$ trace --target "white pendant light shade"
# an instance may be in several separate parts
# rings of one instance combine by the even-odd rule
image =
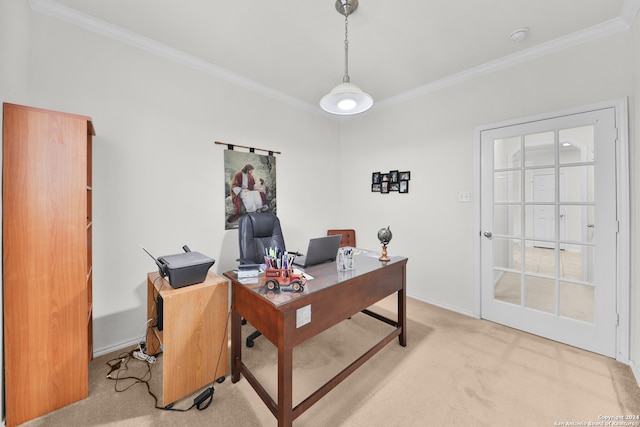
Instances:
[[[369,109],[373,104],[373,98],[368,94],[364,92],[357,86],[349,82],[345,82],[338,85],[332,89],[330,93],[321,98],[320,105],[322,109],[330,113],[338,115],[351,115],[360,113]]]
[[[364,92],[357,86],[351,83],[348,71],[348,49],[349,45],[348,38],[348,17],[358,8],[358,0],[336,0],[335,6],[337,11],[345,16],[345,39],[344,43],[345,63],[343,82],[332,89],[330,93],[322,97],[319,104],[323,110],[332,114],[341,115],[352,115],[364,112],[372,107],[374,100],[370,95]]]

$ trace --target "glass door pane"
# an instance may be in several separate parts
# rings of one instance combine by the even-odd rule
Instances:
[[[495,299],[560,316],[576,317],[584,321],[593,321],[593,287],[591,282],[590,247],[594,233],[594,173],[593,126],[581,126],[555,131],[538,132],[505,139],[496,139],[493,143],[495,165],[494,170],[494,262],[495,276],[498,280],[495,292]]]

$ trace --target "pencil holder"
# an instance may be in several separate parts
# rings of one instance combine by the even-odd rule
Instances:
[[[343,248],[339,248],[338,251],[336,259],[337,270],[340,271],[346,271],[347,269],[347,265],[345,252]]]
[[[345,271],[354,269],[354,253],[352,248],[339,248],[336,260],[337,267],[338,271]]]

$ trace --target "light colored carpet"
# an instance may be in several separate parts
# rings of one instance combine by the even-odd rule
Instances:
[[[408,298],[408,347],[402,348],[395,340],[296,420],[294,426],[548,426],[569,422],[597,422],[602,415],[640,414],[640,389],[628,367],[614,360],[489,322],[468,317]],[[213,402],[206,410],[193,409],[184,413],[154,409],[154,402],[143,384],[137,384],[126,391],[116,393],[113,382],[105,378],[109,370],[106,362],[118,353],[97,357],[90,364],[90,398],[23,424],[24,427],[76,426],[277,426],[276,420],[244,378],[234,385],[229,378],[222,384],[216,384]],[[294,352],[294,402],[299,402],[318,386],[340,371],[387,332],[389,327],[361,313],[296,348]],[[276,349],[265,337],[260,337],[251,350],[243,346],[244,360],[274,397],[276,392]],[[151,390],[160,398],[162,369],[162,356],[152,368]],[[389,315],[395,312],[395,299],[388,298],[375,306],[376,311]],[[132,359],[128,365],[130,374],[143,375],[146,363]],[[180,408],[188,408],[199,391],[175,404]],[[247,324],[242,331],[247,335],[253,329]]]

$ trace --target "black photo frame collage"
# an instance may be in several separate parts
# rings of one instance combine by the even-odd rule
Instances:
[[[407,171],[392,170],[386,173],[378,172],[373,172],[372,175],[371,191],[386,194],[392,192],[405,193],[409,193],[409,182],[411,178],[411,172]]]

